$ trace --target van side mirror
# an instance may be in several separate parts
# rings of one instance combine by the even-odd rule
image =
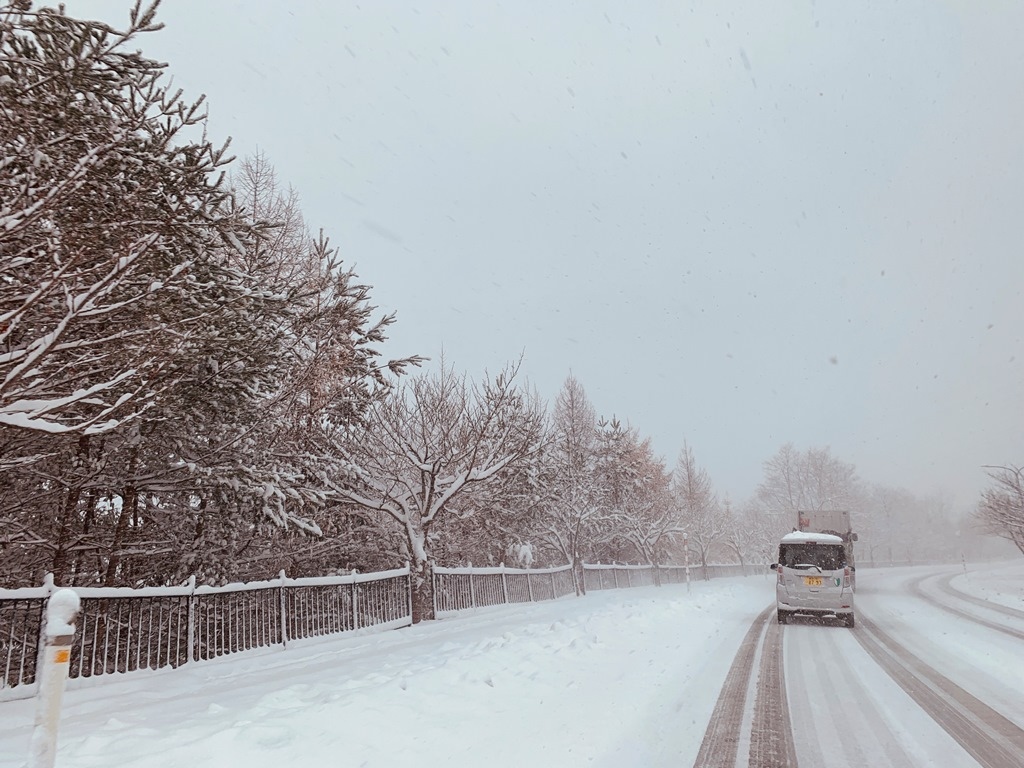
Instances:
[[[778,568],[778,564],[777,563],[772,563],[770,566],[771,571],[772,570],[776,570]]]
[[[859,540],[858,535],[856,532],[850,534],[850,540],[854,542],[858,541]]]

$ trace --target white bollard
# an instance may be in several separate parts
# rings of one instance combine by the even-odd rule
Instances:
[[[80,597],[71,589],[60,589],[49,598],[46,610],[45,641],[42,657],[42,666],[37,672],[39,684],[35,722],[31,741],[28,768],[52,768],[54,764],[61,702],[69,670],[71,649],[77,616],[80,608]]]

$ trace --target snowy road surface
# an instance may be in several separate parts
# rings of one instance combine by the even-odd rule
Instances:
[[[858,575],[858,626],[853,630],[798,621],[783,627],[775,623],[772,575],[694,583],[691,594],[685,586],[615,591],[543,604],[486,609],[386,634],[320,640],[303,646],[75,688],[67,692],[57,765],[61,768],[108,766],[253,766],[443,766],[497,768],[504,766],[689,766],[697,764],[836,766],[976,766],[1007,758],[1024,765],[1024,670],[1024,563],[984,567],[863,570]],[[0,702],[0,768],[24,765],[33,715],[33,701]]]

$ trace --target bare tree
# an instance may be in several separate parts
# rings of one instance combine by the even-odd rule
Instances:
[[[574,585],[578,595],[584,592],[583,562],[589,547],[593,545],[603,519],[607,517],[604,507],[604,496],[596,475],[596,454],[597,420],[596,414],[579,381],[570,374],[565,381],[555,402],[550,429],[550,435],[544,455],[541,476],[542,499],[535,535],[538,545],[572,567]]]
[[[780,534],[780,520],[766,508],[762,501],[755,496],[747,500],[732,510],[732,519],[729,525],[729,531],[724,538],[725,543],[736,552],[742,562],[765,564],[775,561]]]
[[[721,540],[735,555],[739,561],[741,568],[745,574],[748,561],[759,559],[757,554],[759,542],[754,529],[742,522],[739,513],[735,510],[729,497],[727,495],[721,504],[721,515],[725,529]]]
[[[478,486],[501,482],[503,474],[539,449],[544,415],[536,398],[515,385],[518,363],[475,386],[443,364],[437,375],[421,375],[397,385],[387,398],[370,406],[360,428],[351,432],[349,443],[338,446],[347,457],[347,477],[335,487],[341,497],[365,509],[377,512],[397,523],[403,534],[413,572],[413,622],[434,617],[432,571],[434,526],[454,509],[458,501]]]
[[[791,443],[783,446],[777,454],[764,463],[764,478],[758,489],[758,496],[770,514],[777,515],[781,531],[789,530],[797,524],[797,512],[801,510],[850,509],[858,498],[858,480],[855,467],[833,457],[829,448],[811,448],[801,454]]]
[[[727,531],[727,522],[723,517],[710,477],[705,470],[697,465],[691,448],[684,443],[684,448],[679,455],[672,479],[672,492],[682,525],[685,529],[688,547],[695,548],[700,560],[705,579],[710,578],[707,569],[709,553],[714,545],[724,537]]]
[[[856,528],[859,537],[857,546],[861,553],[861,558],[873,564],[891,564],[913,559],[909,547],[918,548],[921,543],[921,534],[913,535],[914,530],[923,526],[925,514],[921,500],[908,490],[880,485],[872,485],[864,493],[863,501],[858,505],[861,512],[856,523]]]
[[[247,271],[258,274],[270,284],[281,290],[291,290],[317,273],[320,261],[309,247],[311,237],[302,214],[298,194],[293,188],[282,185],[273,166],[265,153],[259,151],[242,159],[238,167],[232,172],[230,182],[243,215],[259,232],[252,246],[239,255],[239,261]]]
[[[670,494],[670,475],[662,459],[655,455],[649,439],[642,439],[635,428],[624,426],[615,418],[599,422],[598,457],[597,472],[609,516],[610,533],[616,542],[623,542],[638,555],[641,561],[653,565],[664,562],[668,549],[674,538],[684,533],[678,508],[672,501]]]
[[[984,491],[976,511],[976,517],[984,528],[990,533],[1010,541],[1024,554],[1024,468],[1011,465],[988,468],[988,474],[992,481],[992,486]]]

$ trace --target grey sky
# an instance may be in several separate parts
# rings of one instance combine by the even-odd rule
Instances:
[[[388,354],[441,355],[474,377],[525,352],[524,373],[550,401],[572,370],[601,414],[628,419],[672,465],[685,439],[720,490],[741,501],[761,479],[761,463],[789,440],[801,448],[827,445],[868,479],[926,493],[942,489],[966,506],[986,482],[981,464],[1024,462],[1024,192],[1024,4],[1017,2],[768,3],[486,2],[214,2],[167,0],[160,15],[167,29],[141,40],[145,53],[168,61],[177,83],[190,95],[209,94],[211,131],[244,155],[258,146],[299,193],[309,225],[324,228],[366,281],[382,309],[399,311]],[[67,6],[113,22],[127,18],[127,4],[96,0]]]

